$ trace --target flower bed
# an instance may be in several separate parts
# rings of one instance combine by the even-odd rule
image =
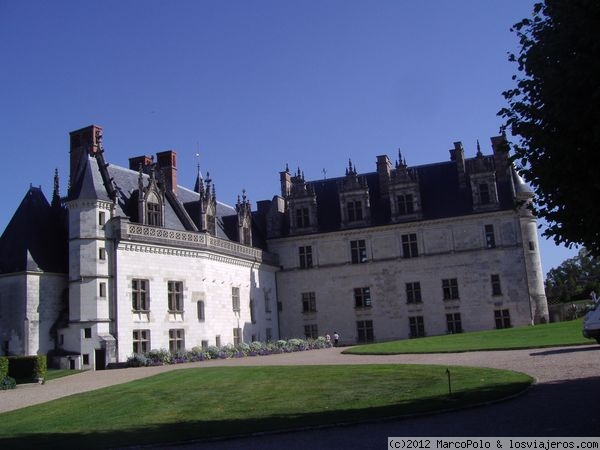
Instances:
[[[220,347],[210,346],[206,348],[196,347],[189,350],[174,352],[164,349],[153,350],[144,354],[135,354],[128,358],[126,366],[131,367],[152,366],[174,364],[202,361],[206,360],[263,356],[273,354],[286,353],[309,350],[326,348],[331,347],[331,343],[326,341],[325,337],[319,337],[316,339],[299,339],[281,340],[265,343],[260,342],[242,343],[237,345],[229,344]]]

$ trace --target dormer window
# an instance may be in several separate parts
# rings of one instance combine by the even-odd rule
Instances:
[[[398,195],[397,198],[398,215],[406,215],[414,213],[414,209],[413,194],[406,194],[404,195]]]
[[[486,183],[481,183],[480,182],[479,187],[480,205],[486,205],[491,203],[489,187],[490,186]]]
[[[363,214],[362,205],[361,201],[349,201],[347,204],[348,221],[351,222],[363,220]]]
[[[161,222],[160,217],[160,206],[158,203],[154,203],[148,202],[147,205],[147,219],[146,221],[148,225],[153,226],[160,226]]]
[[[308,207],[303,207],[301,208],[297,208],[296,211],[296,226],[299,228],[305,228],[310,226],[310,212]]]

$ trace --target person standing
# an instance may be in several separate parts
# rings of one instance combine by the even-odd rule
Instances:
[[[337,347],[338,345],[340,336],[339,335],[336,330],[335,332],[334,330],[333,339],[334,343],[334,347]]]

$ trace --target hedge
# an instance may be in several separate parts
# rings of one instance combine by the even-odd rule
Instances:
[[[8,375],[9,367],[9,362],[7,358],[8,357],[0,357],[0,380],[2,380]]]
[[[36,381],[45,379],[47,371],[47,360],[45,355],[38,355],[36,356],[12,356],[7,358],[9,363],[8,372],[9,376],[18,380],[25,380]]]

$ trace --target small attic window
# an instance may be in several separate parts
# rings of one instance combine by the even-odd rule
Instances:
[[[489,204],[491,203],[491,199],[490,195],[489,186],[487,183],[481,183],[480,185],[479,183],[480,204],[485,205]]]
[[[159,200],[155,193],[150,193],[147,198],[146,203],[146,224],[152,226],[161,226],[162,222],[161,205]]]

